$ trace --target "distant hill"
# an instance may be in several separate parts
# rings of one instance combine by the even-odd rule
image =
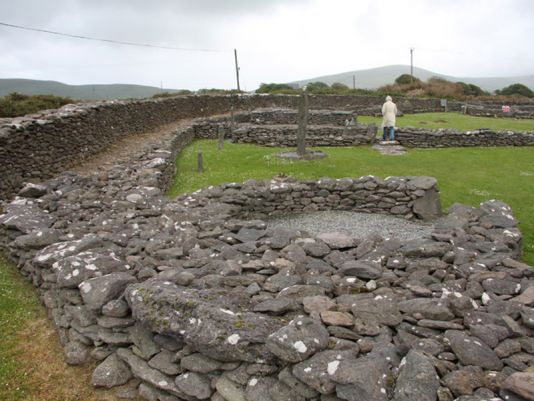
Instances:
[[[317,77],[291,82],[288,84],[302,86],[309,82],[321,81],[330,85],[336,82],[342,83],[352,88],[353,84],[353,75],[355,75],[356,84],[356,88],[375,89],[384,85],[393,83],[396,78],[401,75],[410,73],[410,65],[390,65],[371,69],[352,71],[336,74]],[[534,75],[525,76],[505,77],[478,78],[474,77],[455,77],[442,74],[416,67],[414,67],[414,76],[422,80],[426,80],[431,77],[436,76],[455,82],[460,81],[477,85],[483,89],[489,91],[493,91],[510,85],[516,83],[521,83],[534,90]]]
[[[161,92],[160,88],[148,86],[123,84],[95,85],[69,85],[54,81],[45,81],[26,79],[0,79],[0,96],[4,96],[10,93],[15,92],[28,95],[47,94],[84,100],[104,100],[134,98],[146,98]],[[166,92],[177,92],[173,89],[162,89]]]

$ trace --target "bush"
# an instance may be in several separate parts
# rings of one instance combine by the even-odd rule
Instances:
[[[471,96],[480,96],[489,95],[489,93],[483,90],[478,86],[473,84],[469,84],[462,82],[457,82],[456,84],[460,86],[462,89],[464,95]]]
[[[0,117],[15,117],[35,113],[47,109],[56,109],[62,106],[70,103],[74,103],[73,99],[51,95],[25,95],[15,92],[14,92],[4,97],[0,98]]]
[[[502,89],[503,90],[498,90],[495,92],[499,95],[519,95],[527,97],[534,97],[534,92],[524,85],[519,83],[516,83]]]
[[[280,93],[280,91],[284,91],[288,90],[291,91],[295,91],[295,88],[287,84],[269,83],[270,84],[262,83],[258,89],[257,88],[256,93]]]
[[[394,82],[397,84],[402,85],[413,84],[411,83],[421,82],[419,79],[414,76],[412,80],[412,76],[409,74],[403,74],[396,78]]]
[[[158,93],[153,95],[152,98],[163,98],[176,96],[181,95],[189,95],[193,93],[192,91],[183,89],[185,90],[178,90],[174,92],[164,92]]]

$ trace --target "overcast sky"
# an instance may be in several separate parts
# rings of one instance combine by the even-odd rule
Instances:
[[[478,77],[528,75],[534,74],[534,54],[531,43],[534,33],[534,0],[393,0],[66,0],[0,0],[0,22],[78,35],[175,47],[216,50],[215,52],[165,50],[121,45],[63,37],[0,26],[0,78],[25,78],[60,81],[71,84],[126,83],[179,88],[235,88],[234,47],[238,50],[242,88],[253,91],[262,82],[284,82],[349,71],[410,62],[409,47],[414,47],[414,65],[444,74],[462,77]]]

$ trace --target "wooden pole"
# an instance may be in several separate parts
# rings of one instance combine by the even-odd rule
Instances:
[[[237,89],[239,93],[241,91],[240,86],[239,68],[238,64],[237,51],[238,50],[234,49],[235,63],[236,74],[237,82]]]
[[[224,147],[224,142],[225,136],[224,127],[221,125],[219,125],[218,128],[218,150],[222,150]]]
[[[199,151],[197,157],[197,172],[199,173],[203,173],[204,170],[203,165],[203,158],[202,151]]]
[[[308,111],[309,105],[308,94],[306,90],[304,90],[299,100],[299,112],[298,116],[299,120],[298,122],[297,139],[297,154],[303,157],[306,153],[306,147],[305,142],[307,125],[308,121]]]

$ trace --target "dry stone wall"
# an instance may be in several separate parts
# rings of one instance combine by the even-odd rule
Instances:
[[[306,146],[354,146],[374,143],[376,136],[376,126],[356,125],[343,127],[335,126],[308,126],[306,130]],[[297,127],[293,125],[242,125],[230,133],[230,139],[235,143],[248,143],[269,146],[296,147]]]
[[[194,127],[184,127],[112,166],[102,166],[100,171],[85,177],[67,172],[41,184],[26,186],[0,217],[0,248],[39,289],[64,347],[66,362],[76,366],[92,358],[99,362],[91,378],[94,386],[111,388],[130,382],[129,392],[150,400],[309,401],[486,399],[521,400],[533,379],[528,367],[534,366],[534,269],[518,261],[522,239],[510,207],[498,201],[489,201],[476,208],[454,204],[447,214],[434,222],[431,236],[404,242],[375,236],[356,238],[340,233],[324,232],[314,236],[295,229],[269,228],[259,217],[282,213],[332,209],[391,213],[408,218],[425,217],[422,210],[440,212],[436,180],[426,177],[363,178],[299,182],[283,181],[233,183],[207,189],[173,200],[163,195],[170,174],[174,169],[175,154],[194,136]]]
[[[396,139],[402,145],[407,147],[416,148],[447,147],[470,147],[475,146],[479,147],[508,146],[534,146],[534,132],[493,131],[491,130],[478,130],[461,132],[449,129],[439,129],[435,130],[421,129],[409,127],[399,127],[396,131]]]
[[[259,108],[273,107],[296,108],[297,96],[277,95],[255,95],[253,96],[180,96],[166,99],[133,101],[117,101],[83,105],[69,105],[62,108],[20,118],[0,119],[0,198],[6,199],[15,193],[26,182],[37,182],[67,169],[106,148],[112,143],[125,137],[153,130],[165,124],[175,122],[182,119],[216,115],[240,110],[249,111]],[[317,109],[332,109],[353,111],[359,108],[373,104],[381,104],[382,99],[377,97],[353,96],[326,96],[310,96],[310,107]],[[411,107],[434,107],[435,99],[406,99],[404,106],[407,110]]]

